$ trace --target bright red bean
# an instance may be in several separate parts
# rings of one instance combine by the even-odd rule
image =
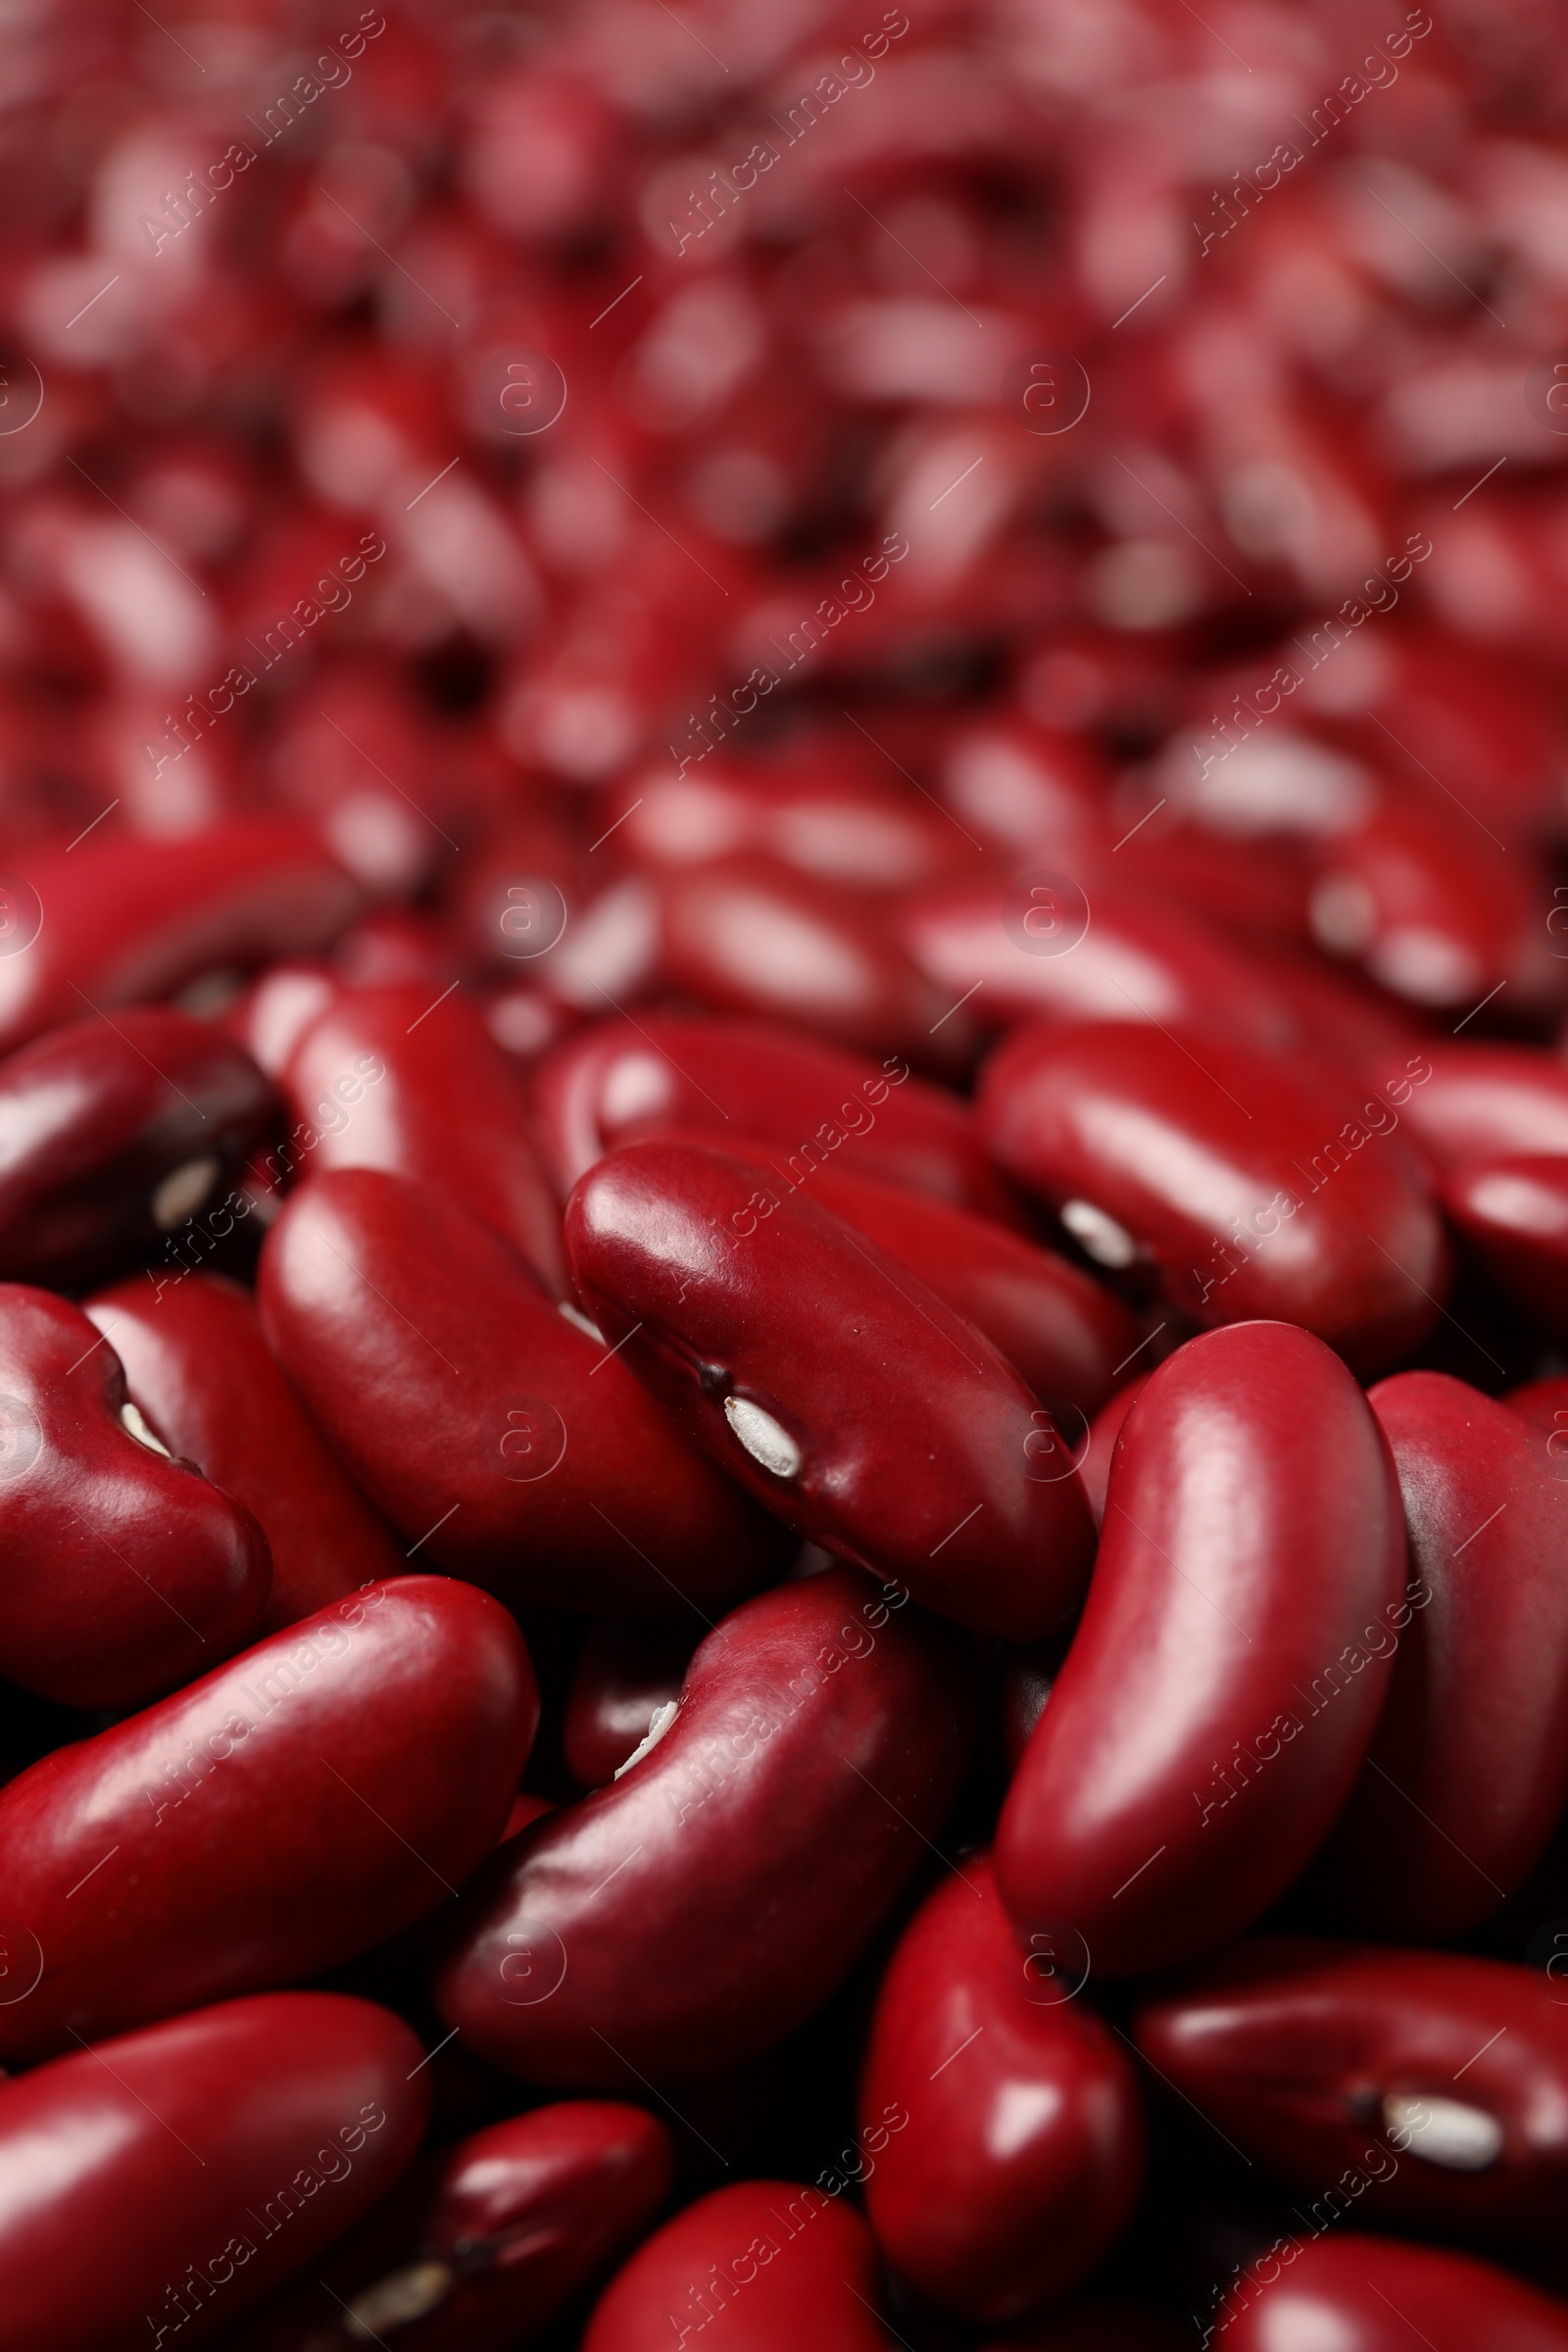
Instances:
[[[597,2303],[582,2340],[582,2352],[655,2352],[669,2344],[688,2352],[695,2338],[710,2352],[886,2352],[887,2338],[879,2323],[876,2267],[869,2233],[857,2212],[794,2181],[765,2180],[741,2182],[704,2197],[666,2224],[634,2254]]]
[[[318,1974],[371,1947],[439,1906],[496,1844],[539,1719],[534,1675],[514,1621],[486,1594],[445,1578],[414,1577],[372,1587],[275,1635],[149,1710],[45,1757],[0,1791],[6,1925],[18,1979],[31,1966],[32,1986],[0,2008],[0,2058],[29,2060],[62,2049],[74,2034],[116,2032],[198,2003]]]
[[[224,1277],[196,1273],[148,1284],[145,1278],[118,1284],[85,1302],[84,1311],[113,1345],[136,1406],[166,1444],[255,1515],[267,1538],[272,1560],[271,1587],[259,1631],[275,1631],[372,1581],[406,1574],[405,1548],[337,1463],[267,1347],[251,1295]]]
[[[417,2163],[400,2190],[308,2275],[221,2339],[220,2352],[345,2352],[380,2338],[412,2352],[514,2352],[531,2341],[650,2225],[668,2192],[672,2161],[668,2133],[657,2119],[637,2107],[587,2100],[545,2106],[487,2128]]]
[[[530,1144],[522,1088],[512,1061],[488,1034],[478,1010],[462,997],[408,985],[344,993],[303,1033],[280,1081],[293,1115],[318,1137],[309,1165],[313,1173],[347,1167],[369,1167],[429,1184],[506,1236],[553,1295],[564,1296],[566,1286],[559,1214]]]
[[[142,1705],[221,1660],[260,1630],[272,1571],[265,1535],[248,1509],[177,1459],[135,1413],[119,1356],[83,1313],[53,1294],[17,1285],[0,1285],[0,1534],[6,1552],[5,1593],[0,1609],[0,1670],[30,1690],[80,1707],[126,1708]]]
[[[1228,2352],[1409,2352],[1418,2341],[1441,2352],[1564,2352],[1568,2345],[1568,2309],[1488,2263],[1358,2233],[1306,2241],[1286,2237],[1255,2259],[1229,2296],[1216,2326]]]
[[[1119,1976],[1160,1967],[1214,1947],[1258,1917],[1296,1877],[1328,1831],[1361,1765],[1386,1690],[1396,1633],[1413,1605],[1400,1597],[1405,1547],[1396,1482],[1385,1439],[1349,1373],[1318,1341],[1294,1326],[1257,1323],[1196,1338],[1150,1376],[1120,1433],[1096,1568],[1083,1620],[1004,1804],[994,1854],[999,1887],[1022,1937],[1053,1936],[1083,1964]]]
[[[1410,1057],[1397,1053],[1375,1055],[1366,1068],[1370,1081],[1398,1104],[1411,1135],[1442,1173],[1449,1173],[1475,1160],[1568,1153],[1568,1067],[1559,1057],[1539,1049],[1499,1043],[1439,1040],[1423,1043],[1418,1059],[1431,1075],[1409,1068]],[[1402,1075],[1412,1083],[1408,1096],[1399,1090]]]
[[[991,1344],[913,1276],[802,1194],[795,1197],[736,1158],[671,1137],[624,1147],[581,1180],[566,1209],[567,1250],[581,1297],[601,1328],[705,1449],[801,1536],[875,1571],[905,1580],[918,1600],[976,1628],[1026,1641],[1061,1622],[1083,1592],[1093,1532],[1063,1436]]]
[[[585,1790],[608,1786],[648,1735],[659,1711],[677,1703],[696,1642],[685,1627],[601,1619],[590,1625],[575,1667],[563,1729],[563,1749],[570,1772]]]
[[[580,1176],[616,1145],[670,1129],[729,1126],[784,1146],[791,1171],[826,1165],[847,1150],[853,1167],[1021,1228],[1020,1214],[987,1157],[964,1102],[910,1074],[906,1060],[893,1054],[878,1064],[801,1032],[759,1022],[695,1019],[653,1013],[636,1023],[610,1022],[582,1031],[547,1055],[532,1077],[535,1119],[541,1156],[564,1200]]]
[[[1266,1936],[1248,1940],[1143,2002],[1134,2029],[1140,2050],[1221,2132],[1298,2189],[1324,2188],[1353,2167],[1364,2180],[1356,2219],[1367,2226],[1410,2226],[1475,2240],[1553,2247],[1568,2182],[1568,2009],[1540,1971],[1448,1954]],[[1348,2200],[1329,2198],[1328,2216],[1336,2219]]]
[[[878,2244],[895,2269],[935,2302],[974,2322],[1010,2320],[1057,2295],[1091,2271],[1121,2232],[1139,2192],[1144,2139],[1138,2088],[1130,2062],[1108,2029],[1072,1995],[1078,1988],[1049,1958],[1020,1953],[986,1862],[969,1859],[930,1896],[900,1940],[878,1994],[858,2094],[867,2212]]]
[[[468,2051],[530,2081],[585,2090],[702,2076],[770,2046],[817,2007],[848,1971],[941,1826],[963,1767],[968,1723],[961,1661],[929,1619],[899,1615],[904,1595],[838,1568],[760,1596],[727,1616],[695,1654],[672,1724],[612,1785],[551,1816],[503,1850],[465,1895],[448,1929],[435,1985],[438,2006]]]
[[[174,2346],[207,2334],[307,2265],[387,2194],[415,2153],[430,2097],[416,2037],[401,2020],[369,2002],[327,1992],[276,1992],[204,2008],[91,2048],[83,2047],[0,2087],[0,2342],[12,2352],[103,2352],[108,2345]]]
[[[1568,1491],[1537,1436],[1515,1412],[1445,1374],[1417,1371],[1381,1382],[1368,1398],[1390,1442],[1399,1479],[1408,1537],[1413,1617],[1401,1641],[1387,1700],[1363,1773],[1314,1873],[1314,1886],[1337,1916],[1368,1934],[1445,1941],[1485,1918],[1521,1884],[1547,1842],[1568,1792],[1568,1593],[1561,1568],[1568,1542]]]
[[[342,1169],[313,1180],[292,1198],[264,1247],[258,1301],[269,1342],[330,1446],[393,1524],[446,1569],[517,1598],[665,1616],[722,1603],[762,1583],[788,1550],[781,1531],[690,1446],[612,1348],[558,1308],[500,1236],[429,1188],[370,1169]]]
[[[1365,1102],[1329,1077],[1196,1033],[1111,1023],[1062,1030],[1019,1029],[996,1051],[982,1074],[981,1126],[1004,1167],[1047,1200],[1090,1253],[1108,1265],[1149,1268],[1164,1299],[1203,1327],[1263,1317],[1294,1321],[1326,1340],[1361,1372],[1380,1371],[1409,1353],[1436,1321],[1448,1271],[1442,1230],[1421,1171],[1394,1133],[1399,1115],[1382,1094]]]

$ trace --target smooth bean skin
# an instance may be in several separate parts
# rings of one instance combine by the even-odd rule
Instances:
[[[49,1032],[0,1063],[0,1277],[69,1287],[156,1249],[164,1236],[202,1206],[220,1181],[240,1164],[269,1122],[275,1103],[271,1088],[247,1054],[211,1025],[161,1007],[135,1006],[111,1021],[91,1015]]]
[[[1228,2352],[1409,2352],[1418,2340],[1435,2352],[1564,2352],[1568,2345],[1568,2309],[1489,2263],[1356,2232],[1308,2242],[1286,2240],[1256,2261],[1245,2281],[1232,2291],[1214,2328]]]
[[[1313,1890],[1339,1920],[1364,1934],[1413,1940],[1446,1941],[1486,1918],[1523,1882],[1549,1839],[1568,1790],[1568,1491],[1535,1432],[1514,1411],[1446,1374],[1416,1370],[1381,1382],[1367,1398],[1390,1442],[1402,1493],[1412,1585],[1425,1588],[1395,1661],[1391,1689],[1365,1766],[1312,1875]]]
[[[403,2352],[513,2352],[546,2330],[559,2312],[647,2230],[668,2194],[673,2161],[669,2135],[662,2123],[641,2108],[587,2100],[545,2106],[487,2128],[418,2162],[395,2194],[309,2274],[220,2338],[217,2352],[347,2352],[380,2336]]]
[[[800,1536],[875,1572],[903,1579],[922,1603],[975,1629],[1028,1641],[1064,1620],[1082,1593],[1093,1545],[1092,1524],[1062,1437],[1005,1359],[921,1282],[819,1205],[729,1155],[670,1137],[623,1147],[581,1180],[566,1209],[569,1263],[588,1312],[696,1442]],[[765,1414],[795,1465],[772,1468],[744,1442],[745,1413]]]
[[[1362,2221],[1450,2232],[1471,2240],[1552,2246],[1568,2185],[1568,2011],[1543,1971],[1460,1956],[1317,1939],[1251,1937],[1144,2001],[1133,2034],[1144,2056],[1244,2150],[1299,2188],[1321,2187],[1352,2165],[1370,2179]],[[1470,2169],[1457,2161],[1464,2145],[1447,2127],[1455,2102],[1481,2127]],[[1391,2112],[1390,2098],[1417,2104]]]
[[[434,1984],[438,2008],[471,2054],[535,2082],[584,2091],[631,2086],[710,2074],[770,2046],[816,2009],[847,1972],[941,1827],[964,1765],[969,1716],[967,1682],[952,1635],[903,1605],[906,1596],[846,1567],[777,1588],[735,1609],[702,1643],[691,1663],[676,1719],[659,1741],[612,1785],[547,1818],[496,1855],[446,1924]]]
[[[1253,1921],[1290,1886],[1329,1830],[1361,1766],[1386,1690],[1398,1629],[1405,1623],[1403,1515],[1387,1442],[1349,1372],[1322,1344],[1295,1326],[1257,1322],[1199,1336],[1151,1374],[1120,1433],[1094,1577],[1081,1624],[1004,1803],[994,1855],[999,1889],[1019,1933],[1070,1934],[1086,1940],[1094,1969],[1112,1975],[1140,1974],[1216,1947]]]
[[[729,1126],[784,1147],[788,1174],[847,1158],[852,1167],[1023,1229],[1020,1213],[975,1133],[967,1102],[912,1074],[904,1057],[864,1058],[807,1033],[764,1022],[652,1013],[634,1027],[617,1019],[579,1031],[545,1056],[532,1078],[534,1125],[540,1155],[563,1200],[586,1171],[617,1145],[673,1128]]]
[[[253,1299],[240,1286],[220,1275],[198,1272],[149,1285],[144,1278],[116,1285],[85,1300],[83,1311],[112,1342],[135,1403],[166,1444],[255,1515],[267,1538],[272,1560],[271,1588],[258,1631],[275,1632],[368,1583],[407,1573],[405,1548],[333,1457],[267,1346]]]
[[[342,1169],[313,1180],[292,1196],[264,1246],[257,1296],[267,1340],[332,1449],[390,1521],[444,1568],[512,1599],[653,1616],[688,1616],[691,1601],[710,1611],[756,1588],[781,1567],[789,1547],[781,1530],[690,1445],[622,1360],[560,1312],[505,1240],[433,1190],[375,1170]]]
[[[785,1195],[799,1189],[876,1244],[890,1257],[917,1274],[947,1303],[986,1335],[1041,1399],[1066,1401],[1082,1416],[1095,1412],[1109,1395],[1115,1368],[1138,1344],[1138,1325],[1118,1299],[1056,1251],[1038,1246],[993,1221],[903,1186],[827,1165],[796,1179],[786,1174],[777,1147],[741,1135],[706,1130],[689,1137],[771,1172]]]
[[[1522,1311],[1559,1337],[1568,1332],[1568,1156],[1521,1155],[1491,1160],[1469,1160],[1446,1177],[1439,1190],[1443,1209],[1488,1275]]]
[[[1098,1528],[1103,1523],[1110,1469],[1121,1429],[1148,1376],[1147,1372],[1119,1389],[1095,1416],[1091,1424],[1088,1448],[1078,1471]]]
[[[559,1213],[529,1138],[524,1095],[512,1060],[490,1036],[475,1005],[459,994],[435,1002],[423,983],[346,991],[300,1036],[280,1083],[293,1116],[320,1130],[310,1164],[313,1175],[340,1167],[370,1167],[429,1184],[505,1235],[554,1297],[567,1294]]]
[[[606,1787],[647,1735],[656,1710],[678,1699],[694,1648],[696,1628],[601,1619],[590,1625],[574,1670],[563,1730],[563,1747],[568,1768],[583,1789]]]
[[[1143,2129],[1138,2082],[1111,2032],[1079,2001],[1067,1997],[1051,1962],[1020,1954],[985,1860],[966,1859],[924,1904],[900,1940],[878,1993],[858,2093],[868,2220],[883,2254],[904,2277],[942,2307],[975,2323],[1008,2321],[1059,2294],[1093,2269],[1120,2233],[1136,2201],[1143,2170]],[[884,2120],[895,2108],[907,2115],[907,2126],[883,2139]]]
[[[123,1709],[146,1704],[237,1649],[260,1630],[272,1574],[266,1536],[244,1504],[132,1434],[122,1417],[127,1400],[122,1365],[86,1315],[51,1292],[0,1284],[0,1672],[29,1690],[76,1707]]]
[[[389,2192],[416,2149],[430,2098],[417,2038],[399,2018],[370,2002],[334,1993],[283,1991],[212,2006],[69,2055],[0,2086],[0,2344],[6,2352],[105,2352],[106,2346],[182,2344],[207,2336],[307,2263]]]
[[[878,2284],[871,2236],[858,2212],[791,2180],[747,2180],[704,2196],[668,2222],[637,2250],[602,2295],[583,2334],[581,2352],[662,2352],[700,2342],[707,2352],[886,2352],[888,2340],[878,2321]]]
[[[1490,1042],[1441,1039],[1423,1042],[1419,1054],[1432,1074],[1416,1081],[1407,1098],[1397,1093],[1398,1073],[1409,1057],[1396,1053],[1377,1054],[1366,1066],[1372,1083],[1393,1090],[1407,1128],[1441,1172],[1449,1172],[1473,1160],[1512,1156],[1568,1154],[1568,1066],[1554,1054],[1527,1046]]]
[[[25,855],[24,877],[42,906],[42,927],[26,951],[0,957],[0,1053],[8,1053],[60,1023],[77,1020],[86,1010],[168,995],[215,968],[235,968],[312,953],[329,944],[352,918],[361,902],[360,888],[324,850],[315,829],[300,823],[224,823],[184,839],[100,837],[73,847],[34,847]]]
[[[1157,1280],[1162,1298],[1202,1327],[1264,1317],[1293,1321],[1323,1338],[1363,1374],[1388,1368],[1409,1353],[1436,1321],[1447,1277],[1446,1247],[1423,1172],[1394,1134],[1397,1114],[1383,1096],[1365,1102],[1317,1070],[1213,1039],[1122,1022],[1052,1031],[1033,1025],[1016,1031],[993,1054],[982,1074],[978,1113],[983,1132],[1002,1164],[1074,1225],[1075,1203],[1109,1217]]]
[[[511,1806],[538,1721],[532,1667],[514,1620],[483,1592],[448,1579],[420,1576],[373,1586],[267,1640],[152,1708],[46,1756],[0,1790],[0,1879],[18,1972],[41,1952],[41,1981],[0,2009],[0,2062],[25,2061],[195,2005],[316,1975],[370,1948],[439,1906],[492,1849]]]

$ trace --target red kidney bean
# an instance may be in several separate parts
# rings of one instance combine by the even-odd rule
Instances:
[[[370,1948],[440,1905],[495,1845],[538,1725],[538,1700],[531,1666],[514,1623],[489,1596],[454,1580],[414,1577],[374,1586],[273,1636],[156,1706],[45,1757],[0,1791],[5,1922],[19,1976],[31,1964],[34,1985],[0,2008],[0,2058],[28,2060],[61,2049],[74,2034],[112,2033],[202,2002],[318,1973]]]
[[[119,1709],[142,1705],[222,1659],[257,1632],[268,1600],[271,1571],[266,1536],[247,1508],[199,1475],[193,1462],[176,1460],[128,1400],[121,1359],[84,1314],[50,1292],[0,1284],[0,1532],[8,1563],[0,1626],[0,1670],[23,1687],[72,1706]]]
[[[807,2343],[816,2352],[885,2352],[874,2252],[865,2224],[854,2210],[795,2181],[762,2180],[740,2182],[699,2199],[649,2238],[612,2280],[596,2306],[582,2339],[582,2352],[651,2352],[655,2345],[689,2352],[700,2337],[705,2352],[798,2352]]]
[[[1448,1271],[1442,1229],[1420,1168],[1395,1134],[1399,1114],[1384,1093],[1363,1102],[1325,1076],[1197,1033],[1111,1023],[1062,1030],[1021,1028],[997,1049],[981,1074],[981,1127],[1003,1165],[1050,1202],[1091,1254],[1113,1266],[1147,1266],[1166,1302],[1204,1327],[1261,1317],[1297,1322],[1334,1345],[1359,1372],[1379,1371],[1409,1353],[1436,1321]]]
[[[255,1515],[268,1540],[272,1561],[271,1589],[259,1630],[274,1632],[367,1583],[406,1574],[405,1548],[337,1463],[267,1347],[251,1295],[221,1276],[196,1273],[191,1276],[122,1282],[86,1301],[83,1310],[113,1344],[136,1405],[167,1444]]]
[[[568,1768],[582,1788],[605,1788],[648,1736],[660,1711],[677,1703],[696,1642],[685,1627],[602,1619],[590,1625],[573,1675],[563,1731],[563,1746]]]
[[[988,1342],[918,1280],[806,1197],[791,1198],[741,1160],[671,1137],[623,1147],[582,1179],[568,1203],[565,1232],[571,1267],[588,1311],[697,1443],[804,1539],[907,1584],[917,1599],[977,1629],[1026,1641],[1062,1622],[1083,1591],[1093,1532],[1063,1433]]]
[[[105,1006],[171,993],[215,968],[248,965],[314,952],[331,941],[353,915],[361,896],[355,883],[321,848],[312,829],[292,824],[234,823],[179,840],[122,838],[31,850],[0,964],[0,1052],[10,1052],[49,1028]]]
[[[1523,1155],[1466,1161],[1442,1182],[1439,1196],[1443,1209],[1488,1276],[1519,1309],[1556,1334],[1568,1334],[1568,1156]]]
[[[405,2352],[519,2352],[648,2228],[667,2196],[671,2171],[670,2137],[661,2122],[637,2107],[587,2100],[545,2106],[487,2128],[417,2163],[396,2194],[299,2281],[220,2340],[220,2352],[342,2352],[380,2339]]]
[[[329,1445],[391,1522],[445,1568],[515,1598],[659,1616],[728,1602],[783,1565],[783,1534],[689,1445],[606,1340],[556,1307],[502,1238],[431,1189],[373,1170],[342,1169],[313,1180],[291,1199],[264,1247],[258,1298],[269,1343]]]
[[[1103,1523],[1110,1469],[1121,1428],[1148,1377],[1148,1372],[1124,1385],[1102,1407],[1091,1423],[1087,1447],[1078,1474],[1098,1529]]]
[[[1523,1045],[1439,1041],[1423,1042],[1419,1056],[1431,1074],[1412,1073],[1412,1090],[1407,1096],[1396,1090],[1409,1059],[1396,1054],[1376,1055],[1365,1070],[1370,1082],[1398,1103],[1411,1135],[1443,1174],[1450,1173],[1472,1161],[1517,1156],[1568,1154],[1568,1065],[1546,1052]]]
[[[975,2323],[1008,2321],[1054,2297],[1092,2270],[1120,2234],[1139,2193],[1144,2132],[1135,2072],[1107,2028],[1071,1996],[1077,1988],[1052,1960],[1019,1952],[986,1861],[970,1859],[930,1896],[900,1940],[878,1994],[858,2096],[867,2213],[878,2245],[897,2271],[939,2305]]]
[[[93,1277],[141,1252],[152,1252],[162,1238],[202,1207],[270,1123],[272,1091],[247,1054],[218,1031],[179,1012],[134,1006],[111,1020],[91,1015],[51,1031],[0,1063],[0,1121],[10,1140],[0,1177],[0,1272],[8,1279],[65,1287]]]
[[[505,1235],[555,1297],[567,1291],[559,1213],[529,1141],[523,1093],[514,1066],[488,1033],[477,1009],[461,997],[410,985],[345,993],[303,1034],[280,1081],[292,1113],[315,1138],[312,1173],[346,1167],[373,1168],[429,1184]]]
[[[995,1222],[924,1194],[829,1164],[786,1174],[778,1149],[754,1138],[710,1130],[689,1132],[687,1137],[772,1172],[786,1195],[800,1189],[877,1245],[890,1257],[917,1274],[947,1303],[985,1334],[1042,1399],[1066,1400],[1081,1415],[1093,1412],[1108,1396],[1114,1372],[1138,1342],[1138,1324],[1117,1299],[1060,1254],[1033,1244]]]
[[[1398,1492],[1386,1441],[1349,1373],[1318,1341],[1294,1326],[1254,1323],[1196,1338],[1151,1375],[1120,1433],[1093,1583],[1082,1622],[1004,1805],[994,1853],[998,1886],[1021,1936],[1054,1935],[1095,1968],[1116,1976],[1160,1967],[1216,1946],[1255,1919],[1289,1886],[1332,1824],[1360,1767],[1386,1691],[1396,1633],[1409,1622]]]
[[[1544,1974],[1489,1960],[1313,1939],[1251,1938],[1144,2001],[1133,2028],[1141,2052],[1214,2126],[1299,2189],[1323,2189],[1354,2169],[1360,2185],[1308,2217],[1322,2228],[1364,2193],[1357,2221],[1450,2232],[1468,2239],[1554,2246],[1568,2179],[1568,2014]]]
[[[1440,2352],[1563,2352],[1568,2345],[1568,2309],[1490,2264],[1356,2232],[1303,2243],[1292,2237],[1281,2239],[1251,2264],[1228,2299],[1216,2328],[1231,2352],[1407,2352],[1414,2341]]]
[[[878,1065],[807,1035],[768,1024],[650,1014],[637,1024],[608,1023],[581,1032],[551,1053],[533,1075],[533,1099],[540,1154],[562,1197],[613,1146],[669,1129],[726,1125],[784,1146],[790,1173],[825,1164],[847,1151],[855,1168],[1023,1229],[1023,1220],[978,1140],[966,1102],[910,1074],[905,1058],[891,1054]]]
[[[63,2057],[0,2087],[0,2285],[5,2342],[29,2352],[102,2352],[107,2345],[172,2346],[205,2336],[303,2267],[387,2194],[416,2149],[430,2095],[416,2037],[398,2017],[367,2001],[328,1992],[283,1992],[224,2002]]]
[[[620,837],[627,853],[646,865],[679,868],[748,853],[761,854],[821,882],[877,893],[910,888],[940,876],[962,844],[950,818],[901,793],[869,782],[849,747],[828,735],[781,774],[771,766],[706,767],[699,775],[673,776],[664,769],[635,781],[642,798],[626,817]]]
[[[1487,1917],[1525,1878],[1544,1847],[1568,1794],[1568,1592],[1560,1570],[1568,1538],[1568,1493],[1536,1434],[1515,1412],[1446,1374],[1415,1371],[1383,1381],[1368,1397],[1392,1446],[1403,1498],[1414,1608],[1365,1768],[1314,1873],[1314,1886],[1336,1915],[1364,1933],[1446,1941]]]
[[[436,2002],[467,2050],[530,2081],[585,2090],[709,2074],[770,2046],[815,2010],[848,1971],[941,1826],[964,1766],[968,1711],[961,1657],[921,1615],[901,1616],[905,1594],[842,1567],[760,1595],[727,1616],[695,1653],[672,1724],[612,1785],[551,1816],[498,1855],[459,1904],[436,1976]]]

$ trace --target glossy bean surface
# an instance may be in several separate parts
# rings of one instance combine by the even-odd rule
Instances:
[[[1568,2345],[1568,2309],[1491,2264],[1398,2241],[1360,2234],[1305,2242],[1285,2238],[1256,2259],[1229,2297],[1216,2326],[1229,2352],[1408,2352],[1416,2340],[1439,2352],[1562,2352]]]
[[[678,1701],[694,1648],[696,1628],[601,1619],[590,1626],[574,1668],[563,1731],[563,1746],[567,1766],[583,1789],[606,1787],[646,1737],[658,1711]]]
[[[1447,1175],[1439,1192],[1444,1211],[1487,1274],[1522,1312],[1559,1338],[1568,1333],[1568,1153],[1556,1154],[1470,1160]]]

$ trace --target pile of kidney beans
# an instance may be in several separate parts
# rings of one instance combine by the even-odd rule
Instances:
[[[1568,37],[1548,0],[241,0],[166,17],[129,0],[32,0],[6,19],[0,288],[0,2352],[1568,2352]]]

